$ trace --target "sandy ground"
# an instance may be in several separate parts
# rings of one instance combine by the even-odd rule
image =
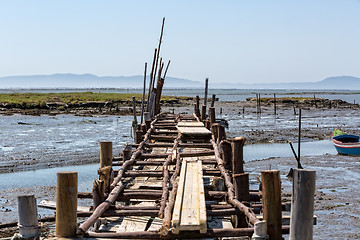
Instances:
[[[316,170],[317,178],[317,188],[315,198],[315,213],[317,217],[317,223],[314,227],[314,239],[360,239],[360,217],[360,187],[357,183],[360,179],[360,157],[355,157],[326,154],[328,155],[302,157],[302,163],[305,168]],[[290,106],[278,106],[278,112],[276,118],[273,114],[273,106],[262,106],[262,115],[256,114],[255,103],[239,102],[224,102],[216,104],[218,118],[226,119],[230,126],[227,130],[228,138],[242,135],[247,138],[247,143],[296,141],[298,133],[298,115],[294,115],[294,109]],[[303,128],[302,135],[303,141],[323,139],[329,138],[334,127],[342,126],[345,131],[357,133],[360,126],[360,122],[353,119],[359,119],[359,109],[353,107],[331,108],[316,108],[312,106],[305,106],[302,111],[302,124]],[[55,187],[45,187],[20,188],[0,191],[0,223],[12,222],[17,220],[17,214],[16,197],[21,194],[35,194],[38,200],[45,199],[55,200]],[[290,168],[296,168],[295,158],[271,158],[257,161],[247,162],[245,166],[246,171],[250,172],[253,179],[260,174],[260,170],[278,169],[281,173],[283,192],[283,199],[289,201],[291,194],[291,183],[286,177]],[[168,107],[163,110],[178,113],[185,113],[192,112],[193,108],[185,106],[176,108]],[[45,165],[41,162],[39,166]],[[51,214],[47,212],[42,215]],[[76,158],[81,159],[80,155]],[[31,168],[37,168],[30,165]],[[220,107],[222,112],[220,115]]]

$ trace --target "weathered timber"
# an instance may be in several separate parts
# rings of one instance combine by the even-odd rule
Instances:
[[[142,166],[147,165],[157,165],[159,166],[163,164],[164,162],[164,160],[148,161],[147,159],[146,161],[136,160],[133,165],[138,165]],[[203,162],[201,163],[206,164],[216,164],[216,161],[212,159],[206,159],[201,161]],[[122,166],[124,162],[124,161],[113,162],[113,166]],[[117,170],[114,170],[114,172],[117,172]],[[116,161],[116,159],[113,160]]]
[[[178,234],[184,230],[188,231],[193,230],[198,230],[202,233],[205,233],[207,229],[206,222],[206,212],[203,180],[201,160],[195,161],[191,161],[183,160],[182,167],[180,175],[179,186],[176,198],[173,212],[172,223],[172,233]]]
[[[179,147],[182,148],[207,148],[212,149],[212,145],[209,143],[179,143]],[[174,145],[171,143],[149,143],[145,144],[145,147],[152,148],[164,148],[171,147]],[[138,147],[138,144],[132,144],[133,147]]]
[[[209,109],[209,113],[210,123],[211,125],[215,123],[216,123],[215,109],[214,107],[210,107]]]
[[[27,195],[23,196],[19,196],[17,197],[18,203],[18,216],[19,222],[18,226],[19,228],[19,232],[22,238],[24,238],[24,239],[37,237],[39,235],[38,214],[36,202],[36,199],[34,195]]]
[[[177,155],[179,154],[177,150],[178,146],[178,144],[181,138],[181,134],[179,133],[177,138],[175,139],[173,147],[171,151],[163,165],[163,176],[162,189],[162,193],[160,205],[159,218],[163,218],[167,200],[169,192],[169,174],[170,176],[169,170],[169,166],[176,158],[177,160]]]
[[[312,170],[302,169],[294,169],[293,175],[292,204],[291,213],[290,228],[291,226],[289,239],[294,240],[302,239],[307,240],[312,239],[313,235],[313,224],[314,202],[315,186],[316,176],[316,172]]]
[[[211,142],[213,146],[215,154],[215,160],[216,158],[218,164],[217,166],[221,173],[225,181],[225,183],[228,189],[227,193],[229,201],[232,204],[245,214],[249,219],[250,224],[254,224],[259,221],[256,216],[251,210],[251,209],[239,201],[239,200],[235,199],[234,192],[234,187],[231,181],[231,178],[224,166],[223,160],[221,159],[218,147],[214,140],[212,138]]]
[[[112,168],[113,148],[112,142],[108,141],[101,141],[100,144],[100,162],[99,179],[104,181],[104,188],[105,192],[109,192],[110,190],[110,184],[112,180],[111,178]]]
[[[55,235],[59,237],[75,237],[77,228],[77,194],[78,178],[77,172],[57,172],[57,183],[56,206],[57,210],[56,214]]]
[[[254,228],[236,228],[232,229],[208,229],[206,233],[201,233],[197,231],[182,232],[179,234],[174,234],[170,233],[165,237],[168,239],[183,239],[206,238],[232,237],[247,236],[251,237],[254,232]],[[110,233],[100,233],[90,232],[85,235],[85,237],[98,238],[134,239],[161,239],[163,236],[161,232],[157,231],[140,231],[138,232],[132,232]],[[289,233],[289,226],[283,226],[282,230],[284,234]]]
[[[281,228],[282,224],[281,219],[282,212],[281,201],[281,189],[280,172],[277,170],[269,170],[267,171],[261,171],[262,189],[263,197],[262,195],[263,205],[263,213],[264,219],[267,224],[267,232],[270,239],[282,239],[282,233]]]
[[[128,167],[132,165],[135,161],[135,159],[141,155],[144,146],[146,141],[148,140],[151,133],[154,129],[154,125],[158,119],[156,119],[151,123],[151,127],[148,130],[144,137],[144,140],[140,143],[138,147],[129,160],[125,161],[122,167],[117,176],[113,181],[111,185],[112,190],[106,200],[97,207],[92,215],[84,222],[80,225],[77,234],[82,235],[93,225],[106,209],[107,209],[114,203],[118,196],[125,186],[121,180],[125,171],[126,171]]]
[[[141,108],[141,119],[140,123],[143,123],[144,118],[143,114],[144,116],[144,109],[145,99],[146,83],[146,76],[147,66],[147,62],[145,62],[144,76],[143,87],[142,99]]]
[[[180,153],[180,157],[184,158],[185,157],[193,157],[206,156],[210,156],[214,154],[214,151],[212,150],[207,150],[209,151],[194,152],[190,152]],[[140,159],[144,159],[159,158],[167,158],[168,156],[168,154],[153,154],[143,153],[142,155],[141,153]]]

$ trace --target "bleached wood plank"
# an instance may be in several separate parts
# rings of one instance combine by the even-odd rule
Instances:
[[[206,136],[211,135],[211,131],[204,127],[177,127],[178,131],[183,134],[186,135],[204,136]]]
[[[180,174],[179,186],[175,203],[172,222],[173,226],[173,233],[177,235],[180,231],[195,230],[200,230],[201,233],[205,233],[207,231],[206,220],[206,211],[204,189],[203,181],[202,166],[201,161],[188,161],[187,159],[183,159],[182,168]]]
[[[201,122],[187,122],[182,121],[178,122],[177,126],[180,127],[204,127],[204,124]]]

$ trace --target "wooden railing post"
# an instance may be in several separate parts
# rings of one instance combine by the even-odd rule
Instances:
[[[210,107],[209,110],[209,116],[211,125],[216,123],[215,109],[214,107]]]
[[[203,121],[203,123],[206,119],[206,105],[202,105],[201,117],[201,121]]]
[[[244,173],[243,162],[244,164],[243,155],[243,148],[245,141],[245,137],[238,137],[233,139],[232,144],[232,163],[233,177],[233,181],[235,193],[235,198],[240,201],[250,202],[249,187],[249,175]],[[237,218],[237,224],[236,222],[237,227],[247,227],[247,223],[243,216],[239,215]]]
[[[77,197],[78,177],[77,172],[57,172],[57,183],[56,206],[56,220],[55,233],[57,237],[75,237],[77,229]]]
[[[38,213],[37,208],[36,199],[34,195],[30,195],[26,196],[18,196],[18,215],[19,219],[18,224],[19,228],[19,232],[22,238],[26,239],[27,238],[33,238],[38,236],[39,234],[38,217]]]
[[[224,163],[224,167],[228,170],[232,170],[232,153],[231,142],[227,141],[221,141],[220,145],[222,149],[222,158]]]
[[[282,240],[282,218],[281,195],[281,191],[280,172],[277,170],[270,170],[268,171],[261,171],[262,189],[263,213],[263,217],[267,224],[267,231],[270,240]]]
[[[292,191],[291,212],[290,229],[290,233],[289,240],[309,240],[313,239],[313,225],[314,203],[315,186],[316,176],[316,172],[312,170],[302,169],[293,169],[293,187]]]
[[[110,191],[111,177],[112,168],[113,150],[112,142],[108,141],[104,141],[100,142],[100,169],[99,171],[100,175],[99,179],[104,181],[104,184],[105,192],[109,192]]]
[[[200,118],[200,99],[198,95],[196,97],[195,111],[195,115],[199,118]]]

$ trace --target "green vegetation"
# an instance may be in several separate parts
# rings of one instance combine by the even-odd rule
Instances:
[[[122,93],[105,93],[83,92],[67,92],[65,93],[18,93],[4,94],[0,94],[0,103],[5,104],[18,105],[25,107],[31,105],[36,105],[43,106],[47,103],[64,103],[79,104],[89,102],[102,102],[111,101],[115,102],[124,101],[132,101],[132,96],[136,97],[137,101],[141,101],[142,94]],[[168,100],[179,99],[178,97],[162,96],[162,100]]]

